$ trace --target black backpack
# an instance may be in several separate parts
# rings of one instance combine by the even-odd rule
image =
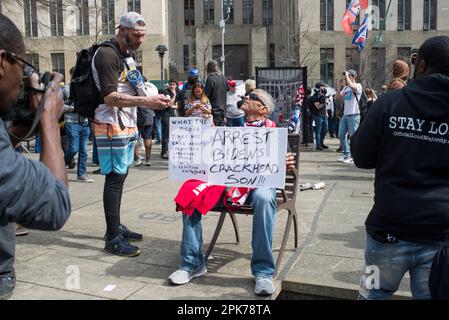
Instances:
[[[362,90],[362,94],[360,98],[361,99],[357,99],[357,95],[355,93],[355,96],[359,106],[361,120],[364,119],[367,113],[368,109],[368,97],[365,92],[366,91]]]
[[[94,80],[91,65],[95,52],[101,47],[110,47],[115,50],[121,61],[125,61],[116,44],[113,41],[109,40],[102,43],[92,45],[90,48],[84,49],[79,53],[70,85],[70,93],[75,109],[75,113],[82,117],[85,117],[89,119],[93,119],[95,115],[95,110],[103,101],[103,100],[97,87]]]

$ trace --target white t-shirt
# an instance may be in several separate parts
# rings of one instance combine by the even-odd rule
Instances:
[[[346,86],[342,89],[340,93],[343,98],[344,104],[344,115],[349,115],[360,114],[360,113],[359,105],[357,101],[358,98],[359,102],[362,95],[362,91],[363,89],[361,84],[360,83],[356,83],[357,93],[357,98],[356,100],[354,93],[354,92],[350,87]]]

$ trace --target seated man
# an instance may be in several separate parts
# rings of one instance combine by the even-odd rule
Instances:
[[[253,226],[251,270],[256,282],[254,292],[258,295],[270,295],[274,293],[273,276],[275,272],[275,262],[272,251],[272,237],[274,228],[276,209],[276,190],[272,188],[258,188],[250,191],[246,203],[250,203],[254,213]],[[187,283],[194,278],[204,275],[207,271],[204,256],[202,249],[203,243],[201,221],[201,213],[196,209],[192,215],[183,214],[183,233],[181,247],[181,268],[169,276],[169,282],[178,285]],[[265,118],[274,110],[274,99],[264,90],[256,89],[246,98],[241,108],[245,113],[247,121],[244,126],[265,127],[274,127],[275,123]],[[295,170],[295,160],[293,155],[287,154],[286,161],[287,170]]]

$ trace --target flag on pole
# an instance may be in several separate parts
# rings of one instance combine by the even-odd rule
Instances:
[[[368,0],[360,0],[360,2],[361,8],[365,10],[366,8],[367,10],[368,4]]]
[[[341,24],[345,33],[349,35],[352,35],[353,31],[353,27],[351,26],[355,23],[356,18],[360,13],[361,8],[360,4],[360,0],[351,0],[351,1],[345,13],[342,18]]]
[[[367,30],[368,30],[367,26],[368,20],[368,14],[365,14],[365,17],[363,21],[353,39],[352,44],[354,44],[358,49],[360,53],[364,48],[366,44],[367,34]]]

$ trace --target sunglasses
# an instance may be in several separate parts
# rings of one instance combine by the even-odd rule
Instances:
[[[38,72],[36,68],[31,64],[25,60],[19,57],[14,53],[9,51],[6,51],[6,55],[12,63],[17,63],[21,62],[22,64],[23,72],[23,76],[26,77],[30,76],[32,73],[37,72]]]
[[[263,106],[266,106],[264,102],[255,94],[254,93],[250,93],[247,97],[247,99],[260,102]]]

